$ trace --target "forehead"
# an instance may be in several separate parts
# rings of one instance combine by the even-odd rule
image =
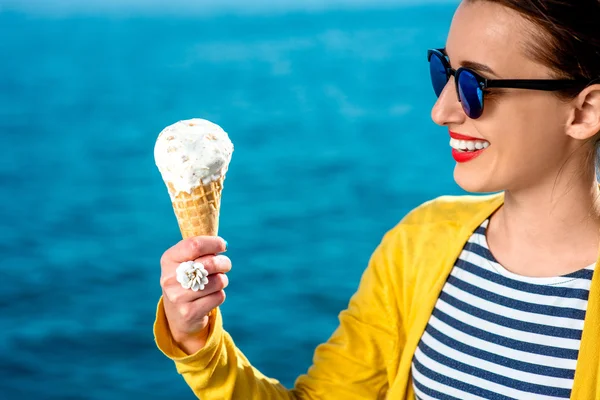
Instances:
[[[516,78],[521,76],[532,77],[536,75],[543,75],[545,68],[527,56],[527,45],[536,40],[536,27],[514,10],[490,1],[483,1],[463,1],[457,9],[453,18],[446,45],[446,51],[452,64],[456,69],[463,61],[472,61],[488,65],[499,75]]]

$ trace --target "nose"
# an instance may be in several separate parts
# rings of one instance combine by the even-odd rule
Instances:
[[[431,115],[432,120],[437,124],[441,126],[447,126],[451,124],[458,125],[464,123],[467,117],[458,99],[454,82],[454,77],[451,77],[432,108]]]

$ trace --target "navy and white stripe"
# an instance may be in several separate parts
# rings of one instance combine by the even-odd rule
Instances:
[[[489,220],[485,220],[466,244],[445,284],[413,357],[412,376],[417,399],[426,400],[432,399],[451,400],[497,399],[501,400],[528,399],[545,400],[568,399],[571,393],[594,265],[565,276],[546,278],[532,278],[514,274],[499,265],[489,250],[485,236]]]

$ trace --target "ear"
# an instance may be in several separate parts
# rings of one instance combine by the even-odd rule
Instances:
[[[570,114],[566,124],[567,134],[576,139],[584,140],[592,137],[600,132],[600,84],[595,84],[587,87],[571,102],[572,106]]]

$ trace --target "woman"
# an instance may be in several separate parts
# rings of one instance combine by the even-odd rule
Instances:
[[[340,316],[340,325],[328,342],[317,347],[312,368],[289,391],[253,368],[223,329],[219,309],[231,264],[225,256],[215,256],[227,246],[220,238],[201,237],[181,242],[166,252],[161,260],[163,296],[159,305],[155,331],[158,347],[171,358],[196,395],[203,399],[431,399],[599,399],[600,277],[594,274],[600,236],[600,213],[594,159],[600,128],[600,52],[600,2],[589,0],[464,0],[454,15],[445,49],[428,51],[433,86],[439,97],[431,113],[435,123],[448,128],[455,165],[454,180],[468,192],[499,194],[437,198],[415,209],[385,236],[373,255],[358,290]],[[173,273],[180,262],[199,258],[213,276],[207,290],[197,293],[180,288]]]

